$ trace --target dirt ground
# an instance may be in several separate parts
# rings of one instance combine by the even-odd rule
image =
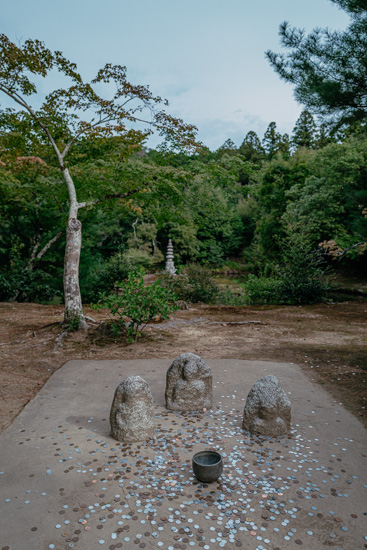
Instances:
[[[128,345],[122,341],[115,342],[104,329],[106,324],[91,324],[90,330],[67,334],[60,338],[63,307],[59,306],[49,306],[34,304],[0,303],[0,397],[1,401],[0,433],[9,425],[29,400],[34,397],[54,371],[70,359],[94,359],[174,358],[184,352],[193,352],[205,358],[233,358],[253,360],[269,360],[294,363],[300,365],[310,378],[323,386],[340,402],[367,426],[367,301],[355,301],[307,306],[252,306],[242,307],[195,305],[186,310],[177,311],[168,321],[149,325],[141,338],[136,344]],[[86,308],[84,313],[99,321],[107,320],[104,311],[96,312]]]

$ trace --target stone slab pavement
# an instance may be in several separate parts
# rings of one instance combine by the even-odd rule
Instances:
[[[55,373],[0,438],[0,550],[61,550],[72,548],[79,550],[116,549],[196,549],[241,548],[249,550],[292,549],[302,546],[308,550],[326,548],[346,550],[358,550],[367,547],[366,433],[362,425],[319,386],[308,379],[295,364],[219,359],[206,360],[213,370],[214,394],[213,410],[187,413],[166,412],[164,405],[165,375],[171,361],[162,359],[145,360],[85,361],[70,361]],[[155,400],[156,438],[149,441],[131,445],[120,444],[109,436],[109,412],[116,386],[128,375],[141,375],[148,382]],[[292,404],[292,430],[290,436],[274,440],[252,437],[241,429],[242,414],[247,394],[256,380],[271,373],[279,378]],[[192,475],[191,460],[194,453],[207,448],[216,449],[222,454],[225,466],[221,479],[211,484],[203,485]]]

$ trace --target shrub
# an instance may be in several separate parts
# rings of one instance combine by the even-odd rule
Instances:
[[[266,277],[264,273],[258,276],[250,275],[243,286],[246,296],[247,303],[252,304],[309,304],[321,301],[326,297],[329,286],[324,280],[326,272],[322,265],[320,256],[317,251],[307,251],[298,238],[292,237],[283,242],[283,262],[279,265],[272,266],[270,275]]]
[[[293,278],[278,278],[250,275],[244,285],[246,303],[251,305],[268,304],[310,304],[321,301],[325,298],[329,287],[321,279],[307,279],[305,280]]]
[[[152,267],[157,263],[163,262],[164,258],[161,252],[157,251],[155,255],[150,254],[148,251],[142,249],[130,248],[123,253],[123,257],[128,264],[132,265],[135,269],[141,267],[148,269]]]
[[[51,276],[40,269],[30,270],[25,262],[18,262],[16,265],[14,264],[8,268],[0,271],[0,301],[36,302],[37,303],[46,302],[58,295],[62,295],[59,291],[51,286],[53,282]]]
[[[277,279],[263,276],[258,276],[250,274],[243,286],[245,293],[245,299],[246,303],[251,305],[262,304],[274,304],[281,303],[280,292],[281,281]]]
[[[67,331],[70,332],[78,331],[81,328],[82,324],[82,313],[80,310],[79,312],[72,310],[66,310],[66,321],[65,319],[64,325]]]
[[[217,304],[222,305],[238,306],[242,306],[246,304],[246,297],[243,295],[236,294],[227,286],[224,290],[220,291],[217,296]]]
[[[118,292],[107,294],[106,292],[101,294],[97,303],[91,306],[95,309],[101,309],[108,308],[110,317],[114,319],[111,324],[114,333],[117,337],[122,333],[126,334],[128,343],[136,341],[141,334],[148,323],[158,315],[164,319],[168,318],[169,314],[179,308],[176,303],[177,297],[170,289],[162,288],[157,282],[149,286],[144,286],[144,280],[145,270],[141,268],[133,272],[130,272],[127,280],[118,282],[115,286],[118,288]]]
[[[84,300],[93,301],[96,297],[102,291],[108,292],[113,290],[117,282],[120,282],[128,279],[129,273],[135,271],[140,268],[149,268],[161,261],[163,257],[159,251],[153,256],[146,251],[137,249],[128,249],[123,252],[118,252],[112,256],[101,265],[92,276],[90,284],[83,288],[82,292]]]
[[[104,279],[107,286],[106,290],[111,290],[114,286],[117,281],[121,281],[127,279],[129,275],[129,273],[135,269],[135,265],[131,261],[127,260],[122,252],[118,252],[107,260],[102,271],[102,276]]]
[[[188,264],[181,274],[172,276],[171,274],[167,273],[162,276],[161,284],[166,288],[170,289],[177,295],[178,299],[194,303],[198,302],[211,303],[215,303],[218,292],[218,288],[212,280],[210,270],[197,264]]]

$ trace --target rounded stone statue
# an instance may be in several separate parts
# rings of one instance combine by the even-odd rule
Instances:
[[[291,404],[282,387],[278,379],[272,374],[258,380],[251,389],[247,397],[243,419],[242,428],[252,433],[264,436],[275,437],[288,433],[290,429],[291,415]]]
[[[126,443],[131,443],[148,440],[154,436],[154,401],[147,382],[139,376],[131,376],[124,379],[116,389],[110,413],[111,435],[117,440]]]
[[[184,353],[174,360],[167,372],[166,379],[166,389],[165,396],[167,409],[181,411],[208,409],[212,408],[212,375],[210,367],[197,355],[190,353]]]

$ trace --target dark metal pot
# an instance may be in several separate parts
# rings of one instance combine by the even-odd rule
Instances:
[[[223,463],[221,455],[217,452],[207,450],[209,451],[202,451],[195,454],[192,460],[193,471],[198,480],[205,483],[210,483],[218,479],[222,473],[223,469]]]

